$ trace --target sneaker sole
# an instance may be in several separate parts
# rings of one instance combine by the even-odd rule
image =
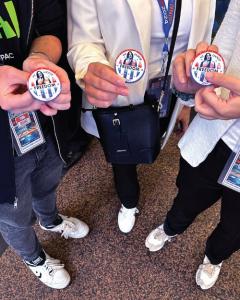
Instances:
[[[44,282],[40,280],[42,283],[51,288],[56,289],[63,289],[69,286],[69,285],[71,281],[70,275],[68,280],[64,285],[63,283],[59,284],[56,284],[52,285]]]
[[[200,286],[202,285],[197,281],[201,280],[197,277],[199,277],[198,274],[199,276],[199,271],[197,271],[195,277],[196,282],[197,286],[198,286],[203,290],[207,290],[213,287],[215,284],[218,278],[215,280],[215,282],[210,285],[206,286],[202,287],[204,286]]]
[[[162,245],[160,246],[154,246],[148,242],[147,238],[145,241],[145,245],[148,249],[150,252],[156,252],[162,249],[167,241]]]

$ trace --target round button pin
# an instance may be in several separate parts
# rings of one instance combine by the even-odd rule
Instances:
[[[59,79],[57,75],[50,70],[48,69],[38,69],[31,74],[28,81],[28,89],[32,96],[36,99],[41,101],[48,102],[54,100],[61,92],[61,84]]]
[[[205,77],[207,72],[213,72],[224,73],[225,67],[224,60],[221,55],[213,51],[206,51],[208,52],[203,52],[196,56],[196,57],[192,63],[191,70],[191,75],[194,81],[199,84],[202,85],[206,86],[211,85],[211,83],[207,81],[206,77]]]
[[[139,52],[135,50],[131,49],[126,49],[117,56],[115,63],[115,67],[116,73],[125,79],[126,83],[134,83],[140,80],[143,76],[145,72],[146,67],[146,63],[143,55]]]

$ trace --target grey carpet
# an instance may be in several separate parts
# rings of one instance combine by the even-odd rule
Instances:
[[[133,232],[127,235],[120,233],[116,224],[116,217],[119,207],[119,203],[114,188],[111,169],[104,159],[102,151],[98,142],[94,140],[89,150],[79,163],[68,172],[58,190],[58,203],[60,211],[65,214],[74,215],[81,218],[88,223],[91,228],[89,236],[81,240],[65,240],[54,234],[43,232],[36,226],[37,233],[48,253],[63,260],[72,277],[72,283],[67,289],[60,291],[51,289],[42,285],[11,250],[7,249],[0,260],[1,275],[0,286],[0,299],[9,300],[43,299],[72,300],[82,299],[87,300],[214,300],[240,300],[240,273],[239,252],[235,254],[227,261],[223,265],[219,280],[213,288],[207,291],[202,291],[195,285],[195,274],[197,267],[202,261],[206,239],[218,222],[219,216],[219,203],[197,218],[192,226],[183,234],[170,243],[160,252],[148,254],[144,245],[144,241],[149,231],[162,222],[176,192],[175,179],[178,169],[179,152],[176,146],[176,141],[173,137],[170,142],[152,166],[139,166],[139,177],[141,184],[140,214]]]

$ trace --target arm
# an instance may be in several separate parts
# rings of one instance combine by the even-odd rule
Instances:
[[[41,106],[40,109],[45,115],[52,115],[57,113],[57,110],[62,110],[69,109],[70,105],[70,85],[68,77],[65,71],[57,66],[56,64],[60,58],[62,52],[62,48],[60,38],[62,33],[62,29],[64,25],[64,18],[62,10],[57,0],[42,0],[40,1],[36,1],[35,16],[35,29],[37,37],[32,42],[29,55],[23,64],[23,70],[30,73],[39,68],[49,68],[55,73],[56,73],[60,80],[62,85],[62,90],[60,95],[55,100]]]
[[[224,19],[221,25],[213,42],[215,44],[221,49],[221,54],[223,55],[226,65],[228,65],[232,55],[234,47],[235,47],[236,39],[239,30],[240,14],[240,0],[231,0],[227,11]]]
[[[77,82],[85,91],[89,102],[93,105],[100,107],[109,107],[118,95],[128,96],[128,89],[123,79],[115,73],[106,56],[105,43],[102,36],[98,20],[97,9],[95,1],[91,0],[86,1],[82,0],[68,0],[68,26],[69,48],[68,59],[70,64],[76,75]],[[110,20],[106,20],[107,23]]]

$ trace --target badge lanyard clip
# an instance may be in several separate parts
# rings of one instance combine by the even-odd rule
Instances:
[[[170,30],[173,24],[174,16],[175,12],[176,0],[169,0],[168,4],[168,8],[166,5],[165,0],[158,0],[159,7],[162,14],[162,25],[165,37],[164,39],[164,43],[162,51],[163,59],[161,71],[162,74],[164,74],[165,68],[165,64],[167,60],[167,58],[169,54],[169,38]]]

